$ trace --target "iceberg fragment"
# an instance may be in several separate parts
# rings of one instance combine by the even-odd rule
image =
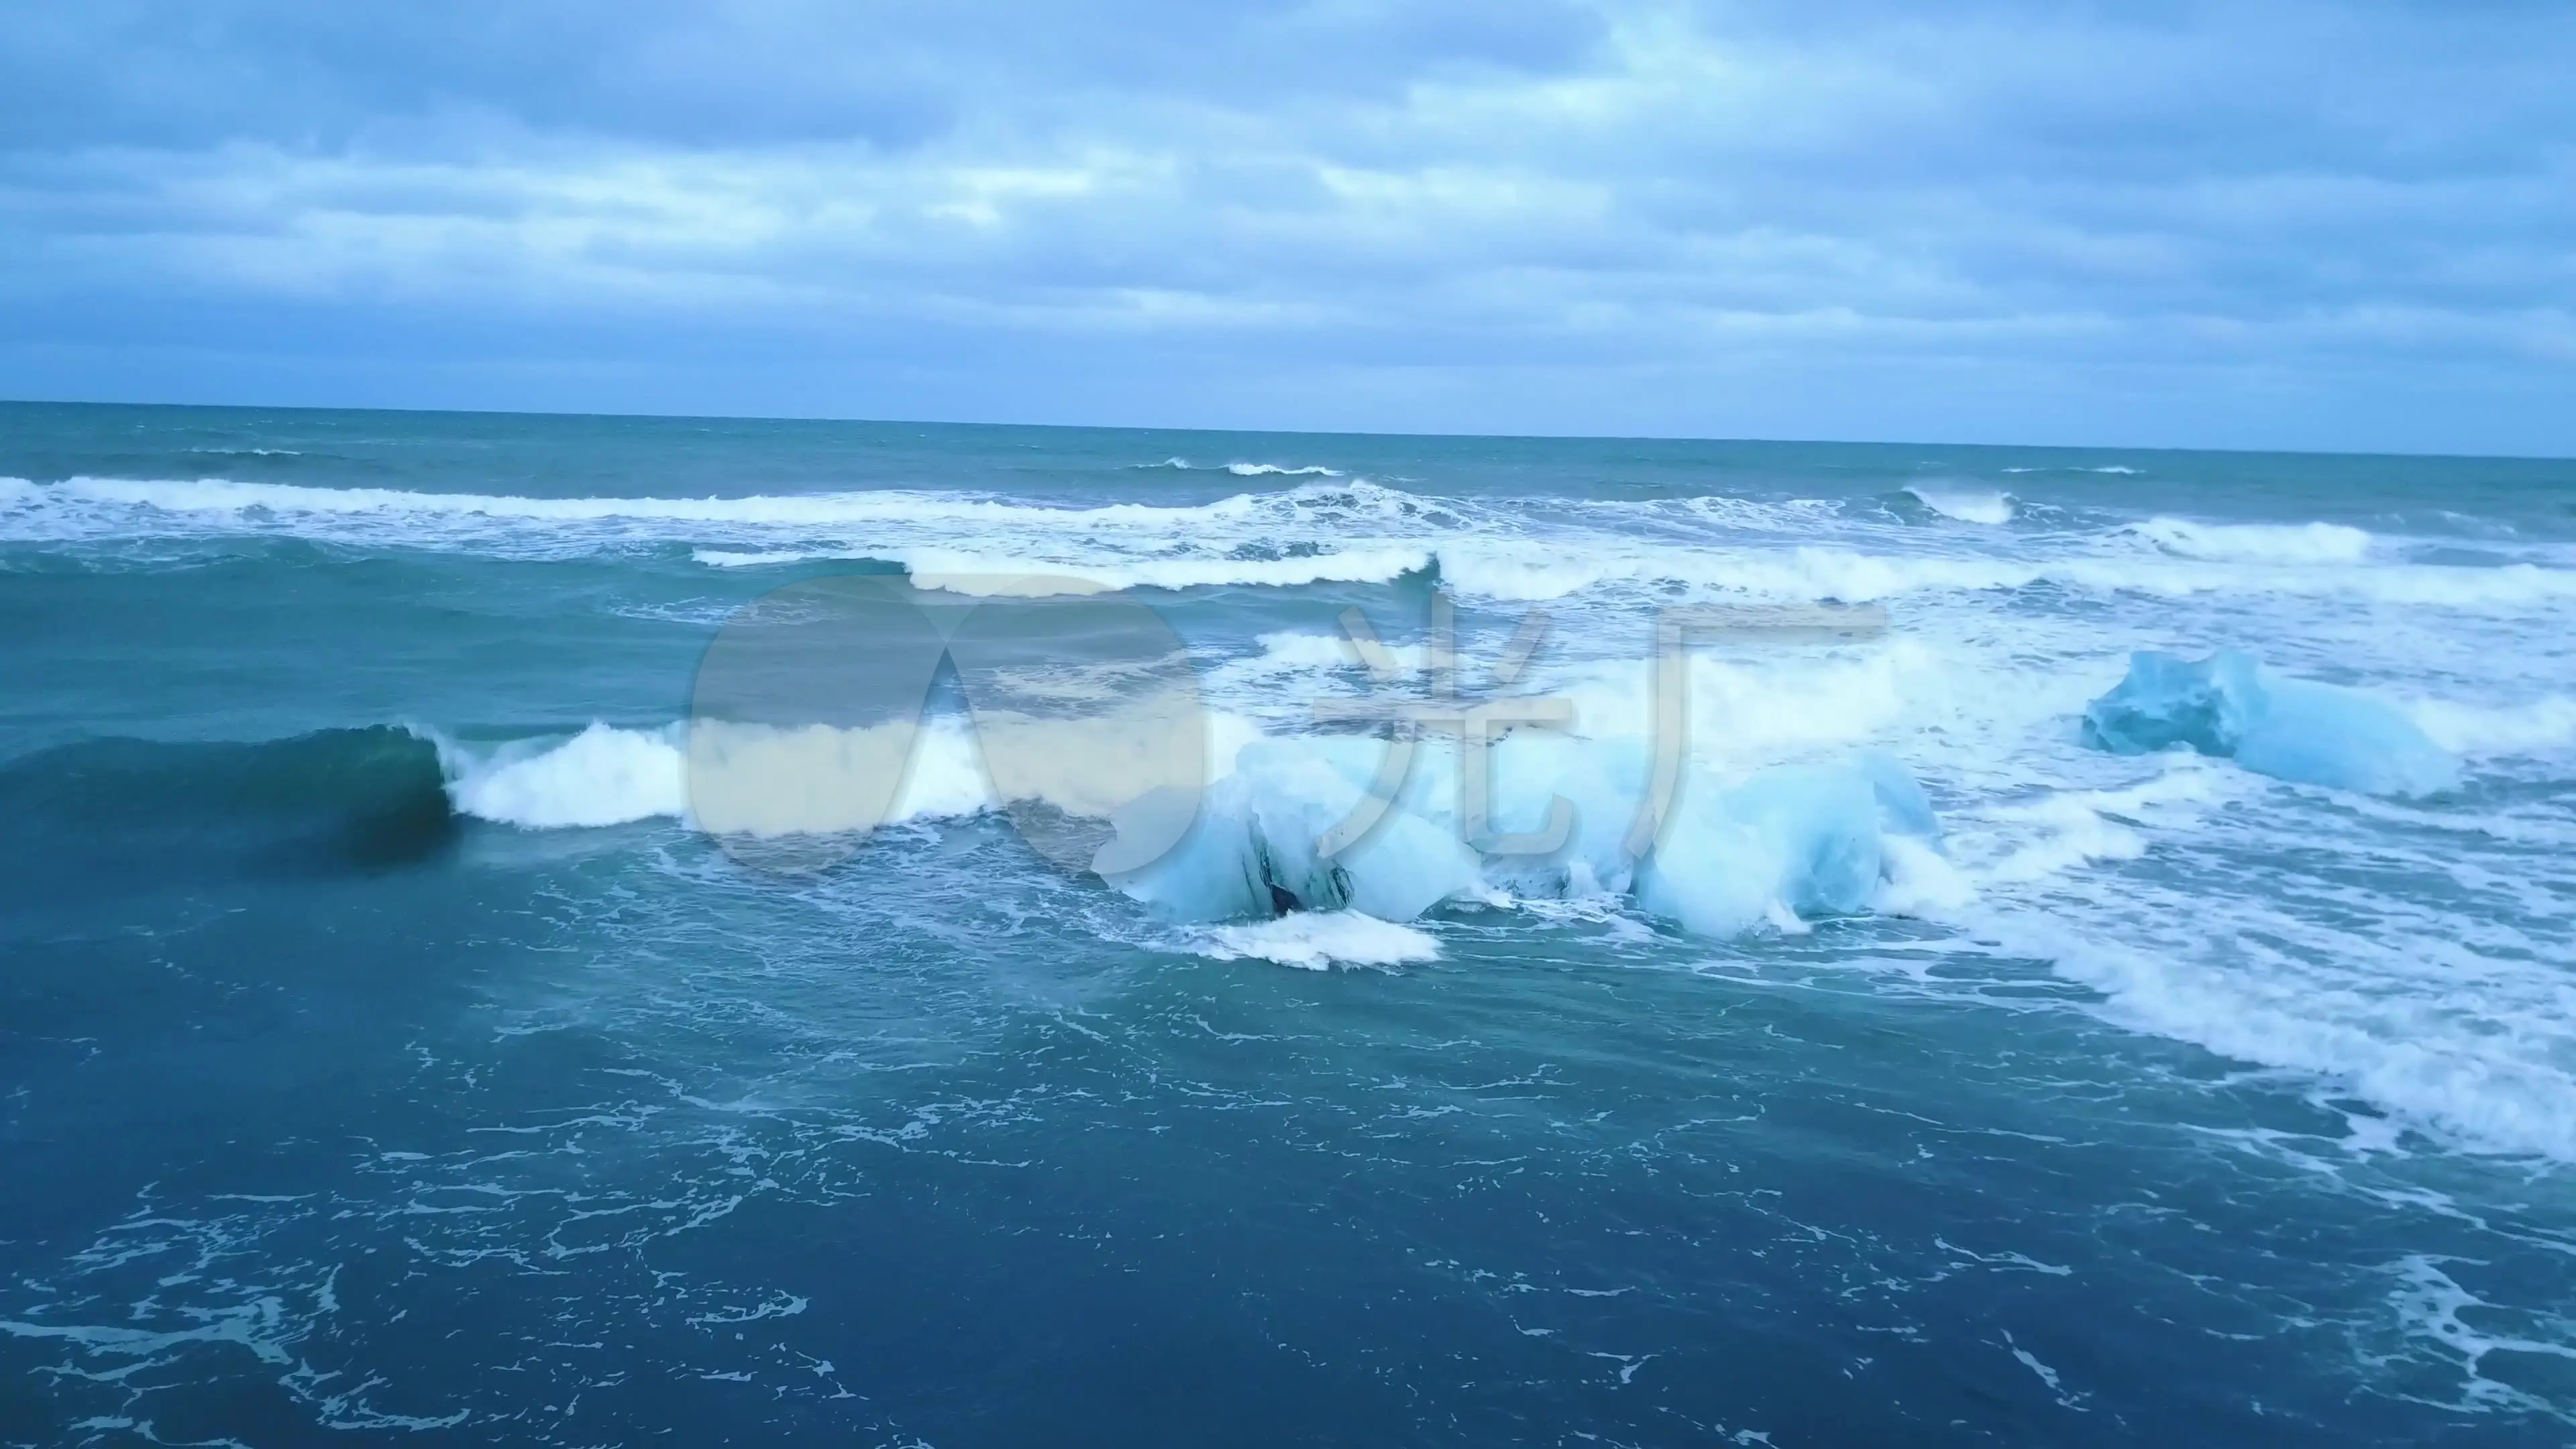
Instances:
[[[1488,854],[1469,843],[1458,814],[1454,745],[1426,746],[1382,817],[1356,844],[1327,858],[1317,843],[1364,800],[1387,745],[1376,740],[1308,737],[1256,741],[1202,797],[1194,825],[1174,850],[1137,870],[1103,872],[1115,887],[1182,920],[1211,922],[1347,909],[1390,923],[1410,921],[1446,900],[1506,889],[1523,896],[1576,896],[1628,891],[1645,908],[1699,934],[1730,935],[1770,920],[1866,913],[1901,866],[1888,841],[1901,838],[1937,855],[1940,824],[1920,786],[1891,758],[1867,753],[1841,763],[1774,767],[1728,787],[1691,770],[1656,842],[1640,860],[1627,843],[1650,770],[1650,753],[1641,741],[1514,735],[1496,747],[1486,845],[1542,831],[1555,798],[1573,804],[1572,829],[1546,854]],[[1141,801],[1140,812],[1168,807]]]
[[[1637,899],[1649,911],[1679,920],[1689,930],[1704,935],[1733,935],[1783,911],[1802,919],[1867,913],[1894,868],[1889,838],[1909,837],[1937,847],[1939,824],[1918,784],[1890,759],[1867,754],[1844,764],[1774,767],[1725,790],[1696,779],[1656,848],[1638,870]]]
[[[2184,744],[2206,756],[2233,758],[2246,769],[2285,780],[2382,795],[2421,795],[2454,787],[2460,780],[2459,760],[2434,742],[2398,707],[2360,690],[2275,675],[2242,651],[2222,650],[2198,662],[2155,651],[2136,652],[2122,682],[2087,706],[2082,727],[2084,743],[2117,754],[2140,754]]]
[[[1318,840],[1362,802],[1369,777],[1368,740],[1302,739],[1255,742],[1241,750],[1233,772],[1207,788],[1192,828],[1170,852],[1139,869],[1107,877],[1118,888],[1183,920],[1210,921],[1277,916],[1291,910],[1327,911],[1351,909],[1384,921],[1408,921],[1452,895],[1472,890],[1479,882],[1477,857],[1464,843],[1398,802],[1365,838],[1328,860],[1318,852]]]

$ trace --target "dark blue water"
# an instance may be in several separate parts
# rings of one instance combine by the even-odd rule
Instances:
[[[2557,463],[1812,445],[1291,437],[1038,429],[12,406],[0,416],[0,1085],[0,1443],[2203,1444],[2569,1442],[2576,1415],[2576,468]],[[1631,895],[1495,880],[1398,923],[1305,909],[1275,921],[1191,922],[1043,859],[989,808],[964,734],[925,737],[912,803],[839,866],[805,879],[748,870],[685,820],[678,741],[700,655],[741,605],[803,577],[1084,571],[1172,620],[1231,739],[1299,739],[1310,699],[1365,687],[1331,641],[1353,605],[1408,643],[1443,593],[1479,660],[1534,606],[1555,623],[1539,672],[1606,742],[1637,685],[1651,612],[1675,601],[1875,602],[1890,628],[1866,642],[1710,655],[1693,685],[1721,732],[1695,742],[1713,778],[1879,750],[1922,784],[1943,821],[1943,873],[1849,911],[1771,910],[1731,931],[1691,931]],[[2401,800],[2289,784],[2191,753],[2120,758],[2084,747],[2074,722],[2138,648],[2221,648],[2391,700],[2462,762],[2457,789]]]

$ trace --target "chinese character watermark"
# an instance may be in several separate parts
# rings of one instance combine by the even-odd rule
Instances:
[[[845,858],[874,827],[902,816],[925,740],[924,716],[945,664],[954,673],[989,794],[1039,854],[1064,867],[1113,875],[1147,868],[1179,846],[1196,821],[1211,776],[1231,764],[1208,759],[1210,731],[1190,650],[1159,611],[1087,580],[1030,575],[956,576],[927,589],[900,575],[811,578],[770,593],[737,613],[710,646],[697,675],[686,750],[690,817],[744,864],[803,874]],[[1563,694],[1517,693],[1554,629],[1548,613],[1527,611],[1488,671],[1484,694],[1461,693],[1455,602],[1433,594],[1420,670],[1407,671],[1356,607],[1339,616],[1344,648],[1368,676],[1368,695],[1310,702],[1314,725],[1380,731],[1385,749],[1357,803],[1313,843],[1325,861],[1355,849],[1397,808],[1428,738],[1456,741],[1456,831],[1482,857],[1548,856],[1565,848],[1578,827],[1576,803],[1552,792],[1537,829],[1496,829],[1497,745],[1514,730],[1577,731],[1575,702]],[[1663,609],[1652,618],[1647,771],[1624,845],[1631,860],[1648,855],[1676,808],[1691,754],[1690,648],[1699,643],[1847,642],[1884,633],[1887,615],[1874,605],[1701,605]]]
[[[1575,828],[1575,804],[1561,796],[1550,796],[1545,823],[1536,831],[1497,834],[1492,828],[1493,745],[1515,726],[1566,729],[1575,724],[1572,700],[1554,696],[1506,696],[1471,702],[1458,697],[1455,604],[1443,593],[1433,595],[1426,653],[1427,698],[1420,701],[1381,698],[1317,700],[1311,708],[1317,723],[1378,723],[1390,729],[1388,746],[1376,775],[1354,810],[1317,840],[1317,854],[1329,860],[1358,844],[1393,806],[1414,768],[1416,745],[1427,731],[1454,734],[1458,741],[1458,827],[1463,841],[1483,854],[1495,856],[1548,855],[1563,847]],[[1494,689],[1507,689],[1519,682],[1548,636],[1550,621],[1545,612],[1527,612],[1489,676]],[[1377,687],[1395,684],[1405,673],[1357,608],[1339,616],[1345,641]]]

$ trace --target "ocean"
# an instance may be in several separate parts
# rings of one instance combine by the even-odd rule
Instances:
[[[2545,1444],[2576,1434],[2576,462],[1983,447],[1235,434],[1099,429],[8,404],[0,422],[0,1444],[180,1444]],[[1171,877],[1109,879],[1046,847],[1043,824],[1107,811],[1008,791],[972,668],[939,666],[899,795],[807,869],[766,866],[692,807],[701,664],[758,601],[844,587],[1043,610],[993,577],[1077,578],[1178,638],[1204,715],[1209,787]],[[1371,738],[1326,718],[1417,682],[1450,620],[1461,681],[1565,702],[1568,719],[1503,741],[1496,826],[1526,831],[1560,781],[1591,833],[1640,765],[1658,618],[1707,609],[1858,610],[1866,630],[1692,644],[1686,774],[1712,814],[1644,856],[1491,856],[1458,841],[1457,752],[1426,747],[1393,831],[1345,864],[1300,857]],[[2259,771],[2251,749],[2108,749],[2084,721],[2141,650],[2250,656],[2270,678],[2358,690],[2456,764],[2439,788],[2373,792]]]

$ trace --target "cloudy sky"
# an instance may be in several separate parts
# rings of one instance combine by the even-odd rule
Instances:
[[[731,0],[464,0],[400,6],[305,0],[0,0],[0,396],[1349,429],[2042,442],[2576,454],[2576,4],[2542,3],[1629,3],[1625,0]]]

